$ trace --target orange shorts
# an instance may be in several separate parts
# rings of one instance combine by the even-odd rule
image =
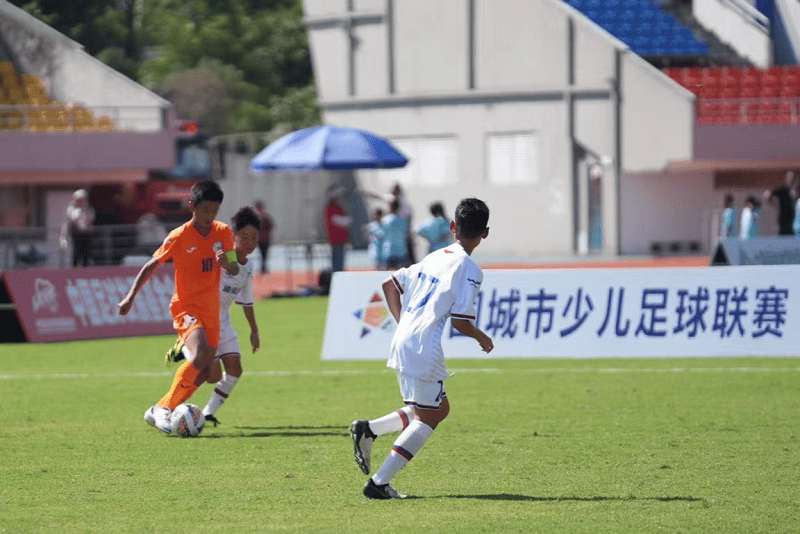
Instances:
[[[216,348],[219,342],[219,313],[200,313],[187,311],[177,306],[171,308],[173,319],[173,326],[181,339],[185,342],[189,334],[196,329],[200,328],[204,329],[206,336],[209,345]]]

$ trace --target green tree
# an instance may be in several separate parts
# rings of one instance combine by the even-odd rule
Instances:
[[[302,18],[302,0],[57,0],[11,0],[17,5],[86,47],[86,51],[110,66],[165,97],[173,103],[179,117],[192,119],[213,133],[295,129],[320,122],[320,111],[317,105],[306,30]]]

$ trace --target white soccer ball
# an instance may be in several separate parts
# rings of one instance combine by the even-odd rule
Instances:
[[[186,403],[179,406],[172,413],[171,419],[172,433],[184,437],[197,437],[201,432],[205,423],[205,417],[200,408],[195,405]]]

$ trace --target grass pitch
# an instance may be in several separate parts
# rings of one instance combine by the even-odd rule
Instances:
[[[320,356],[327,302],[324,298],[263,301],[256,306],[263,349],[243,356],[244,376],[218,415],[223,424],[192,440],[162,435],[145,424],[141,415],[168,389],[175,367],[164,368],[163,354],[173,343],[172,336],[34,345],[0,345],[0,532],[657,532],[800,532],[800,427],[797,416],[800,361],[790,359],[450,360],[449,368],[457,373],[446,383],[453,410],[418,455],[393,481],[398,490],[415,498],[403,501],[369,501],[360,494],[365,478],[353,461],[347,426],[355,418],[375,418],[401,406],[395,376],[380,362],[322,362]],[[380,465],[395,437],[384,435],[374,445],[373,470]],[[206,384],[191,399],[202,407],[212,391]],[[240,311],[234,313],[239,333],[247,341],[247,326]]]

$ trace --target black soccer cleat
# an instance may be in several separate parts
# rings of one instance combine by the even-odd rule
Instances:
[[[357,420],[350,424],[350,433],[353,440],[353,447],[355,460],[361,470],[365,475],[369,475],[370,471],[371,453],[372,444],[377,436],[370,430],[368,421],[364,420]]]
[[[363,493],[367,498],[380,500],[397,499],[402,499],[407,498],[407,495],[401,494],[395,490],[389,483],[381,485],[375,484],[371,477],[365,485],[363,489]]]
[[[212,423],[214,427],[221,423],[214,415],[210,414],[206,415],[205,414],[205,419],[206,423]]]

